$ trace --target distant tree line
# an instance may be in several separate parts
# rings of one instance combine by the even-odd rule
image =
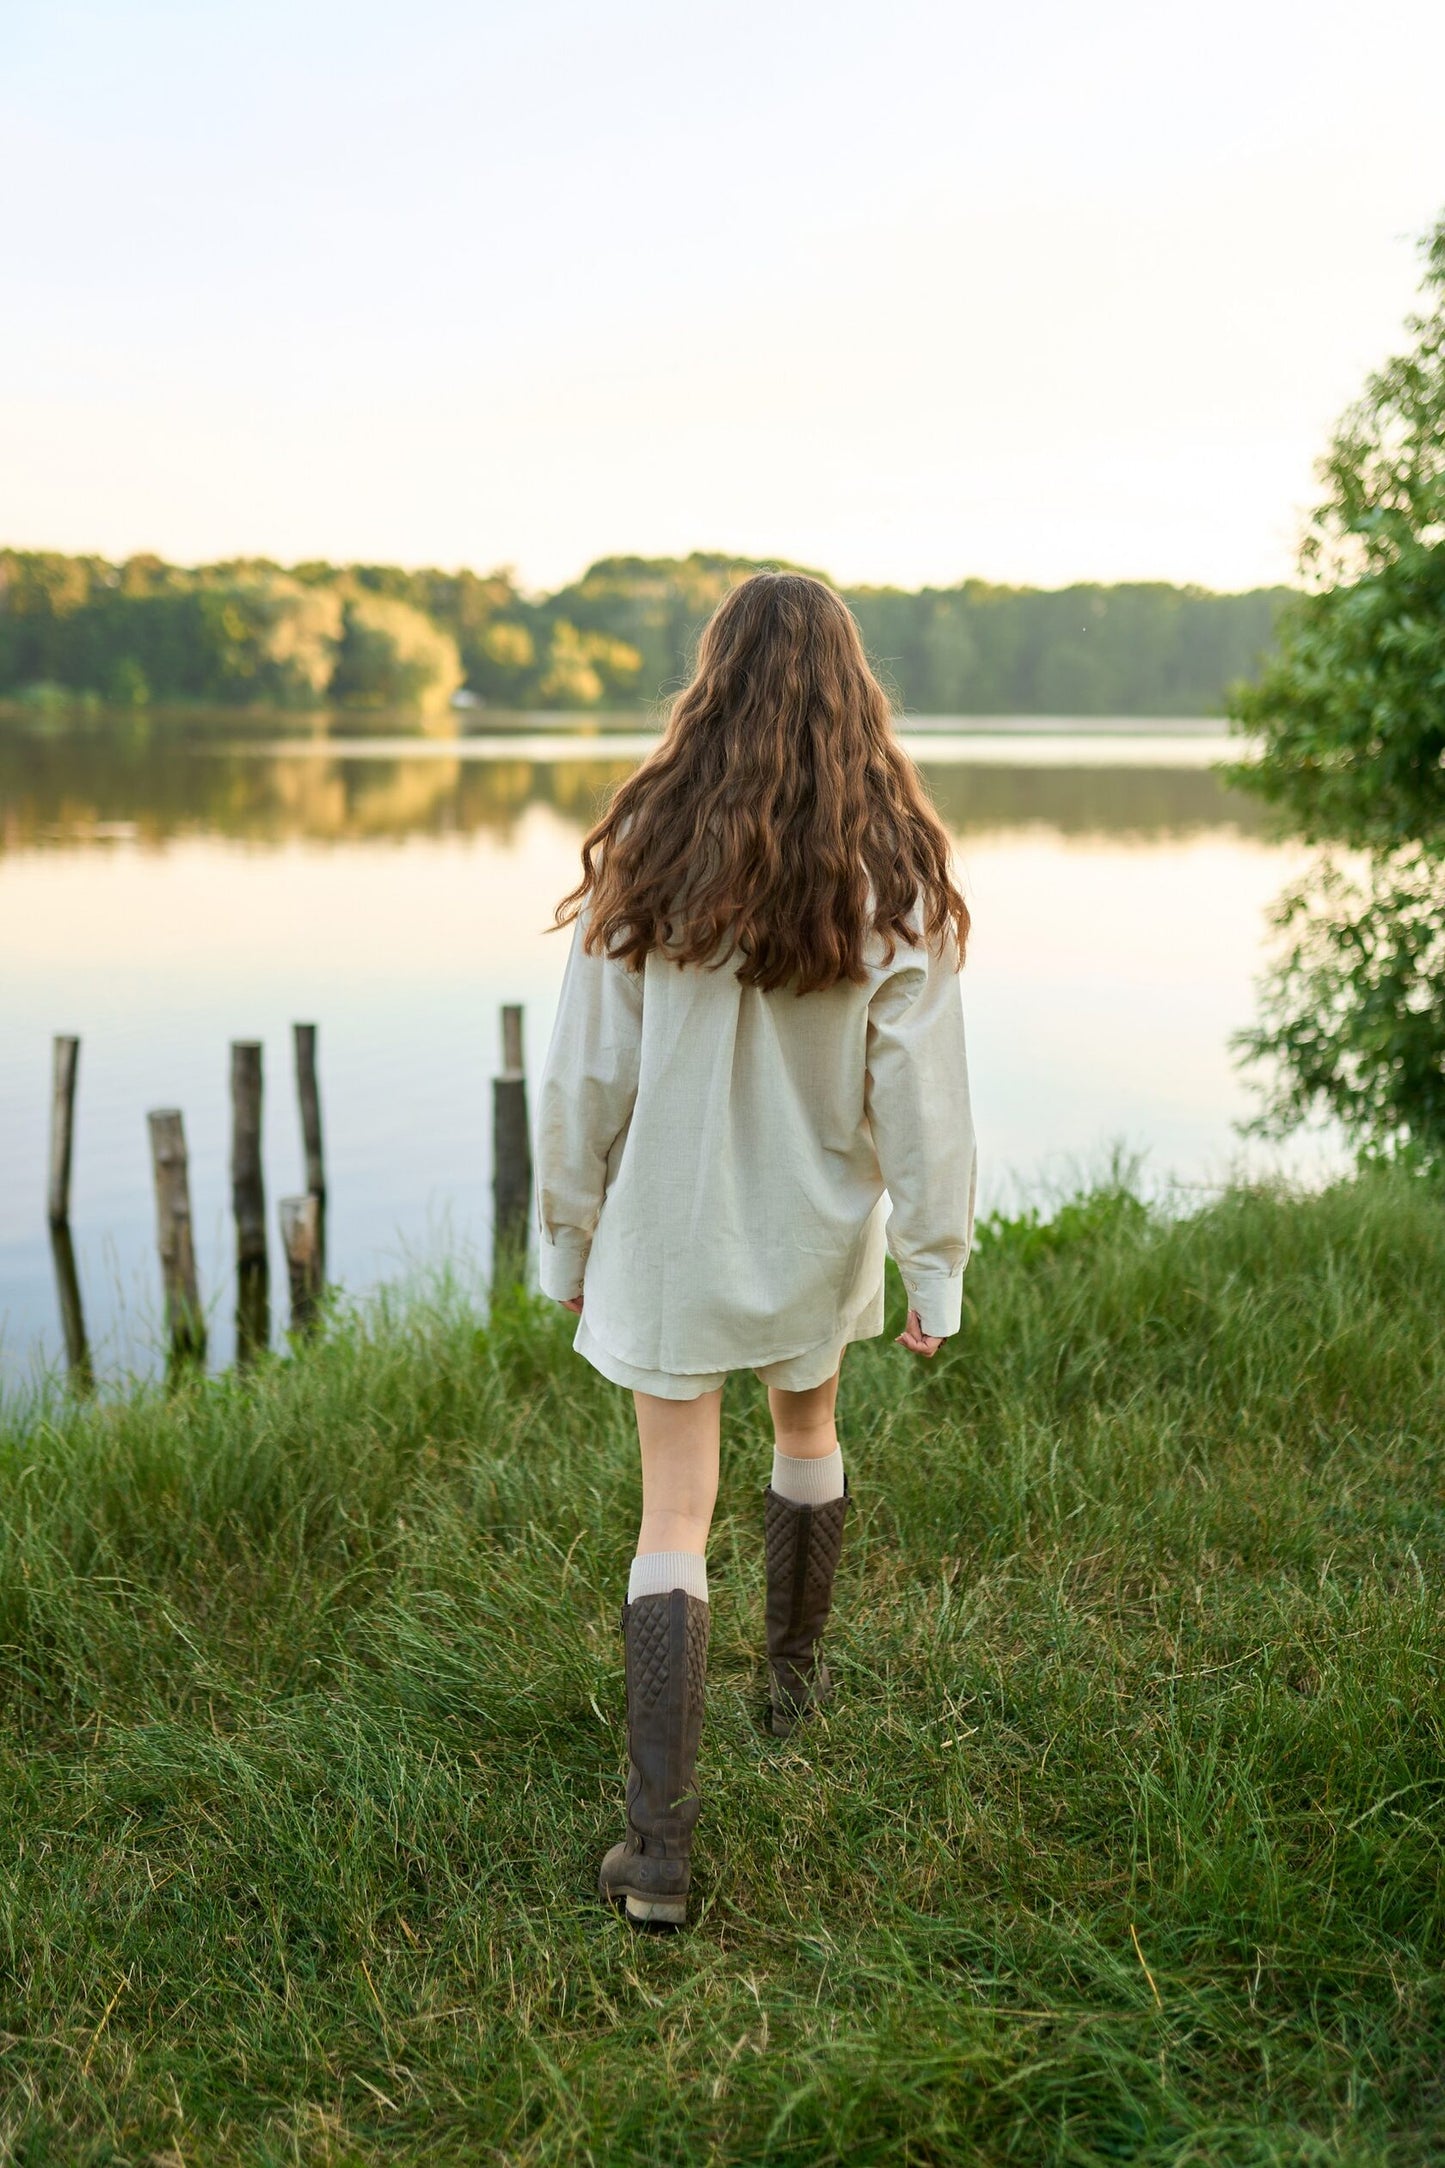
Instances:
[[[496,707],[580,709],[650,704],[685,682],[698,630],[726,589],[757,564],[708,552],[680,559],[608,558],[553,595],[527,595],[510,574],[244,560],[186,569],[146,555],[123,562],[5,549],[0,552],[0,697],[37,700],[77,698],[131,707],[160,703],[444,709],[461,689]],[[1225,595],[1156,583],[1032,590],[969,581],[952,588],[848,590],[875,662],[904,707],[919,714],[1201,715],[1220,712],[1231,684],[1256,676],[1288,589]]]

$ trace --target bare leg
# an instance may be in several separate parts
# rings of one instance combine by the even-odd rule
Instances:
[[[705,1555],[719,1479],[721,1387],[689,1401],[670,1400],[638,1391],[634,1393],[642,1465],[643,1511],[636,1553],[683,1552]]]
[[[840,1372],[835,1372],[832,1378],[811,1390],[796,1392],[770,1388],[768,1395],[777,1451],[791,1458],[818,1458],[833,1453],[838,1447],[835,1414]]]

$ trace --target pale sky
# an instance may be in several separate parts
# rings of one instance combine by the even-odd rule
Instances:
[[[1397,338],[1418,280],[1414,241],[1445,204],[1445,7],[1428,0],[1213,0],[1207,11],[1154,1],[731,0],[729,5],[592,0],[0,0],[0,542],[196,560],[240,553],[515,568],[531,586],[560,584],[597,555],[711,548],[803,560],[850,582],[1171,578],[1227,588],[1286,578],[1328,427]]]

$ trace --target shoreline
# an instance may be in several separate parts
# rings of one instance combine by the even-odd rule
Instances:
[[[11,699],[0,699],[0,730],[28,736],[81,735],[121,727],[145,732],[195,729],[210,733],[257,731],[289,741],[399,737],[446,746],[478,740],[544,736],[583,740],[616,737],[656,739],[664,728],[663,719],[647,709],[456,709],[439,716],[410,711],[325,708],[297,709],[252,706],[220,707],[181,703],[125,708],[71,704],[42,709]],[[1180,737],[1224,736],[1231,728],[1227,717],[1197,716],[913,713],[905,710],[896,719],[903,734],[963,736]]]

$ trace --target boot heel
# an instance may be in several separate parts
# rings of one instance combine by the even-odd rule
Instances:
[[[672,1899],[640,1898],[629,1894],[625,1900],[625,1912],[630,1924],[640,1928],[663,1929],[681,1928],[686,1924],[687,1908],[686,1899]]]

